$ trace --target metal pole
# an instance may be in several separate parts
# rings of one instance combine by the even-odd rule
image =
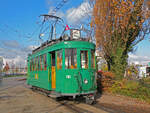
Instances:
[[[51,33],[50,40],[52,40],[53,36],[53,26],[52,24]]]
[[[56,39],[56,26],[54,24],[54,39]]]

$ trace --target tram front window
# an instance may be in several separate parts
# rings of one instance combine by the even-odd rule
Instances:
[[[91,67],[94,68],[95,68],[95,53],[92,49],[91,54]]]
[[[58,50],[60,51],[57,51],[57,69],[62,69],[62,50]]]
[[[88,51],[84,50],[86,51],[81,51],[81,68],[83,69],[87,69],[88,67]]]
[[[75,49],[65,49],[65,68],[68,69],[73,69],[77,68],[77,50]]]

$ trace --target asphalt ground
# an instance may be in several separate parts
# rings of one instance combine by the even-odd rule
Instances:
[[[118,96],[110,94],[108,94],[98,95],[97,102],[93,105],[88,105],[81,101],[77,102],[69,99],[63,99],[60,101],[56,101],[56,99],[48,97],[39,92],[31,90],[30,86],[27,85],[24,77],[13,77],[9,78],[5,78],[1,81],[0,82],[0,113],[150,113],[150,105],[144,102],[139,101],[135,99],[130,98],[118,95]]]
[[[78,103],[71,100],[66,100],[66,99],[59,101],[57,101],[54,99],[41,94],[42,93],[32,91],[28,85],[26,85],[26,82],[23,77],[15,77],[13,78],[6,78],[1,81],[0,88],[0,113],[91,113],[95,112],[100,113],[107,113],[105,110],[94,107],[93,106],[82,103]]]

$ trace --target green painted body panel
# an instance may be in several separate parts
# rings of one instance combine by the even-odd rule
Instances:
[[[49,90],[54,90],[59,93],[66,95],[68,94],[70,95],[77,94],[88,93],[96,91],[96,83],[95,78],[96,68],[96,64],[94,69],[92,68],[91,67],[91,59],[90,61],[91,55],[91,50],[95,50],[95,45],[92,43],[84,41],[64,41],[50,46],[30,56],[28,56],[28,76],[27,83],[30,85],[35,86]],[[59,69],[59,70],[56,68],[56,89],[52,89],[51,86],[51,56],[50,52],[59,50],[61,49],[63,50],[62,59],[62,69]],[[40,55],[47,53],[47,70],[43,71],[36,71],[30,72],[30,65],[29,61],[33,58]],[[77,50],[77,68],[75,69],[65,69],[65,48],[76,48]],[[80,51],[83,50],[87,50],[88,52],[88,62],[89,68],[87,69],[81,69],[80,58]],[[85,85],[84,81],[86,78],[88,81],[87,85],[86,83]],[[35,74],[38,74],[38,79],[35,79]],[[56,59],[55,61],[56,65],[55,67],[57,67],[57,61]],[[70,76],[70,78],[67,78],[67,76]],[[55,59],[58,57],[56,56],[55,56]]]

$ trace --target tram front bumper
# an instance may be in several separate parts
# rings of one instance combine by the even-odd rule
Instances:
[[[79,96],[84,95],[82,96],[87,95],[92,95],[96,93],[96,91],[89,91],[87,92],[75,93],[61,93],[62,96]]]

